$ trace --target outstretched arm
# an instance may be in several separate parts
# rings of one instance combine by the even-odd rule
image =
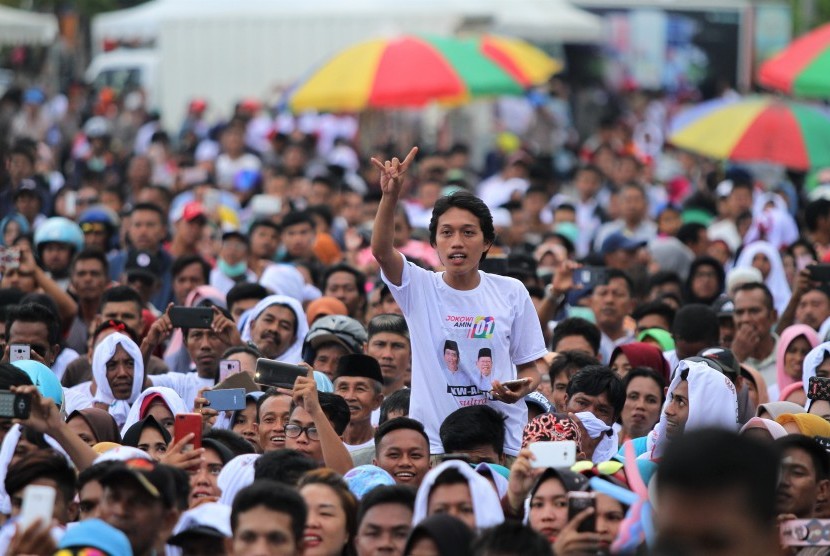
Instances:
[[[397,157],[382,164],[377,158],[372,158],[372,163],[380,170],[380,181],[382,196],[374,223],[371,242],[372,252],[383,272],[392,283],[399,286],[402,282],[403,262],[400,255],[393,246],[394,215],[402,187],[402,178],[413,161],[418,151],[418,147],[413,147],[402,163]]]

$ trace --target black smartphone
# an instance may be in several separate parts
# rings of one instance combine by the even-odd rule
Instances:
[[[808,267],[810,275],[810,279],[814,281],[825,283],[830,282],[830,264],[816,264]]]
[[[568,493],[568,521],[573,520],[576,516],[589,507],[595,507],[595,498],[594,493],[588,492],[575,491]],[[579,532],[594,532],[596,528],[595,512],[581,522],[577,530]]]
[[[26,394],[16,394],[6,390],[0,390],[0,417],[7,418],[28,419],[31,409],[31,397]]]
[[[292,389],[297,378],[301,376],[307,376],[308,372],[306,368],[263,358],[257,360],[254,382],[261,385],[271,386]]]
[[[214,313],[212,307],[195,307],[175,306],[170,308],[169,314],[171,322],[175,328],[197,328],[206,329],[211,327]]]
[[[582,286],[583,289],[588,290],[592,289],[600,285],[606,284],[608,280],[608,272],[606,267],[597,267],[587,266],[574,270],[574,281],[575,285]]]

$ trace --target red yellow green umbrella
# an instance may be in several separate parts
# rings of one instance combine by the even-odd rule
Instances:
[[[758,76],[761,85],[797,96],[812,98],[830,98],[830,24],[821,27],[797,39],[781,52],[761,65]]]
[[[674,119],[669,140],[675,146],[713,158],[747,162],[762,161],[780,164],[792,169],[803,170],[830,166],[830,117],[824,110],[811,105],[783,100],[772,97],[756,96],[737,100],[716,100],[703,103],[684,112]]]
[[[290,95],[288,102],[292,110],[357,111],[369,108],[391,108],[420,107],[435,101],[450,105],[458,105],[475,98],[502,95],[521,95],[527,87],[544,81],[560,68],[557,62],[535,47],[516,39],[488,36],[476,39],[463,39],[429,36],[404,36],[390,39],[375,39],[358,44],[339,53],[300,83]]]

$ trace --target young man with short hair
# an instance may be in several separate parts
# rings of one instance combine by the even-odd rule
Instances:
[[[80,354],[86,354],[89,329],[97,316],[103,294],[108,284],[108,262],[105,255],[101,251],[85,249],[75,256],[70,267],[70,285],[71,291],[78,303],[78,312],[73,319],[66,340],[66,345]]]
[[[377,429],[375,435],[374,458],[371,463],[385,470],[395,479],[396,483],[409,486],[415,488],[419,487],[430,467],[430,457],[429,440],[421,423],[406,417],[398,417],[385,422]]]
[[[463,453],[469,458],[469,462],[477,464],[483,462],[504,465],[505,419],[503,415],[493,408],[485,405],[477,405],[460,408],[446,417],[440,428],[440,437],[445,453]]]
[[[323,279],[323,295],[337,298],[345,304],[349,312],[349,316],[364,323],[367,301],[366,292],[366,276],[356,269],[346,264],[339,264],[328,269]]]
[[[479,266],[496,240],[492,216],[485,202],[469,193],[459,192],[440,198],[435,205],[430,226],[430,241],[447,270],[437,273],[418,268],[394,247],[394,221],[405,174],[418,151],[414,147],[402,163],[396,158],[385,163],[373,158],[373,163],[380,171],[381,198],[372,235],[372,251],[382,270],[382,276],[410,324],[413,349],[412,396],[412,416],[424,423],[434,454],[444,451],[438,430],[444,418],[460,407],[481,403],[491,404],[507,416],[509,435],[505,450],[512,456],[517,455],[521,444],[521,431],[527,417],[527,409],[521,398],[537,389],[546,366],[542,357],[547,353],[537,313],[526,288],[517,280],[479,271]],[[493,371],[486,391],[481,391],[474,368],[480,348],[490,348]],[[457,342],[460,348],[460,372],[453,376],[443,369],[443,347],[447,339]],[[503,383],[526,378],[508,386]]]
[[[628,275],[618,269],[607,269],[607,279],[603,284],[597,285],[594,289],[590,299],[590,306],[596,317],[596,324],[602,333],[599,353],[601,362],[607,365],[615,348],[621,345],[635,341],[633,333],[625,329],[624,322],[633,309],[633,284]]]
[[[178,305],[185,305],[188,295],[198,287],[208,284],[211,270],[210,266],[200,255],[187,255],[175,259],[171,268],[174,302]]]
[[[558,353],[569,351],[578,351],[594,358],[598,357],[601,341],[601,333],[597,326],[585,319],[577,317],[570,317],[559,321],[553,331],[551,339],[551,351]]]
[[[810,519],[816,517],[816,505],[818,501],[826,501],[830,493],[830,464],[826,450],[812,438],[796,434],[792,434],[778,439],[775,443],[780,452],[780,477],[777,490],[777,512],[782,516],[786,516],[790,519]]]
[[[231,556],[300,556],[303,552],[303,532],[306,524],[307,510],[304,500],[295,490],[270,480],[260,479],[239,491],[234,500],[231,511],[231,528],[233,536],[225,541],[225,550]]]
[[[357,556],[376,556],[380,554],[402,555],[410,531],[416,491],[408,487],[399,485],[389,486],[384,485],[374,488],[361,499],[357,519],[357,533],[354,542]]]

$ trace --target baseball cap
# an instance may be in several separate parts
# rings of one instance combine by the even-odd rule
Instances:
[[[714,302],[712,306],[716,313],[719,318],[732,318],[734,315],[734,302],[730,298],[726,297],[721,297]]]
[[[125,267],[125,272],[129,280],[135,278],[154,281],[161,275],[163,270],[161,262],[159,258],[146,251],[129,251]]]
[[[187,511],[182,515],[173,531],[174,535],[168,540],[168,544],[180,546],[189,538],[197,536],[214,538],[219,542],[232,536],[230,521],[231,507],[217,502],[207,502]]]
[[[700,352],[700,356],[705,359],[712,360],[718,363],[723,371],[731,378],[736,378],[740,375],[741,369],[739,363],[731,350],[724,348],[717,347],[706,349]]]
[[[132,549],[128,538],[122,531],[97,518],[93,518],[74,524],[66,530],[58,545],[57,549],[82,548],[93,548],[112,556],[132,554]]]
[[[533,405],[540,409],[544,413],[551,413],[553,409],[552,405],[548,399],[540,392],[535,391],[528,394],[524,399],[527,405]]]
[[[192,222],[200,218],[206,221],[207,217],[203,205],[197,201],[191,201],[184,204],[178,209],[174,215],[173,221],[176,222],[183,220],[188,222]]]
[[[324,343],[333,342],[339,344],[352,353],[362,353],[362,347],[368,339],[367,331],[356,319],[343,315],[329,315],[320,318],[314,322],[306,336],[306,342],[315,350]]]
[[[647,241],[638,240],[631,238],[620,232],[616,232],[609,235],[602,243],[600,253],[604,255],[620,250],[633,251],[646,245]]]
[[[103,487],[121,485],[128,481],[132,481],[153,498],[161,501],[165,507],[170,508],[174,507],[176,503],[176,488],[175,479],[172,471],[168,466],[141,458],[131,458],[120,464],[114,465],[112,469],[102,477],[99,482]]]
[[[27,195],[36,197],[41,199],[41,195],[38,187],[36,182],[32,179],[27,178],[22,180],[18,188],[14,193],[13,200],[17,200],[20,196]]]

